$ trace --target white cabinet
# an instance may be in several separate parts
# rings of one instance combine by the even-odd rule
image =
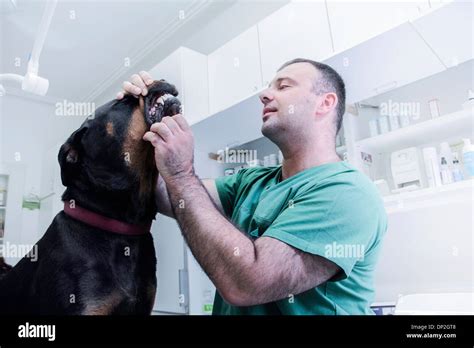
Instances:
[[[413,21],[413,25],[420,34],[448,68],[464,62],[474,57],[472,44],[473,42],[473,16],[474,6],[471,1],[455,1]]]
[[[257,27],[253,26],[235,38],[219,48],[208,56],[209,82],[209,90],[210,110],[212,114],[228,107],[258,91],[262,86],[262,81],[260,65],[259,48]]]
[[[399,25],[418,15],[422,12],[429,9],[429,1],[353,1],[327,0],[327,8],[335,51],[340,52]]]
[[[258,25],[261,52],[262,72],[264,86],[268,85],[274,76],[278,68],[285,62],[295,58],[306,58],[318,61],[329,56],[333,52],[326,9],[325,1],[313,1],[311,2],[293,2],[283,7],[263,20]]]
[[[324,62],[340,73],[346,84],[346,101],[350,103],[357,102],[361,100],[407,84],[442,71],[446,69],[431,49],[408,22],[385,33],[348,50],[332,57]]]
[[[192,50],[184,47],[181,47],[174,52],[150,70],[150,74],[156,79],[164,79],[175,85],[179,93],[179,97],[183,106],[183,114],[190,125],[195,124],[208,116],[209,112],[207,61],[207,56]]]
[[[155,302],[153,310],[156,311],[174,313],[187,313],[188,299],[187,269],[186,265],[185,244],[178,225],[174,219],[158,214],[151,228],[157,257],[157,290]]]

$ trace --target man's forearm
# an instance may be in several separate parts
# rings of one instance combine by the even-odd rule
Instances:
[[[161,175],[158,175],[155,191],[155,197],[158,213],[175,218],[174,213],[169,200],[169,196],[166,185]]]
[[[167,183],[169,196],[173,211],[186,240],[198,262],[211,279],[223,296],[230,291],[237,293],[245,290],[249,272],[255,260],[255,248],[253,242],[226,219],[216,208],[199,178],[194,175],[179,179],[175,179]]]

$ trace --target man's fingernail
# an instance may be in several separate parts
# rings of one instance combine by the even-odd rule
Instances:
[[[136,94],[139,94],[143,91],[139,88],[137,87],[134,89]]]
[[[147,95],[148,91],[145,87],[142,91],[142,95],[145,96]]]
[[[154,80],[150,79],[146,81],[146,84],[149,85],[153,83],[153,81]]]

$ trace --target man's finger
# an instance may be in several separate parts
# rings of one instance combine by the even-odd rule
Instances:
[[[165,123],[160,122],[156,123],[153,123],[149,130],[159,135],[165,142],[170,140],[173,135],[171,131]]]
[[[148,72],[144,71],[140,71],[139,74],[140,76],[147,86],[148,86],[154,82],[154,81],[152,77]]]
[[[146,132],[142,139],[145,141],[149,141],[152,145],[156,147],[160,142],[164,142],[163,141],[160,136],[159,137],[156,133],[149,131],[147,132]]]
[[[117,93],[116,98],[118,100],[120,100],[124,98],[124,93],[121,91]]]
[[[141,76],[137,74],[133,74],[131,77],[130,82],[141,90],[141,94],[145,97],[148,91],[146,87],[145,83]]]
[[[180,127],[172,117],[166,116],[162,118],[161,122],[165,123],[171,131],[174,135],[175,134],[180,131]]]
[[[182,114],[177,114],[173,116],[172,117],[172,118],[179,126],[183,131],[187,131],[190,130],[190,127],[186,120],[183,116]]]
[[[131,83],[128,81],[124,81],[122,85],[124,91],[133,95],[136,96],[140,95],[141,91],[141,89],[135,86]]]

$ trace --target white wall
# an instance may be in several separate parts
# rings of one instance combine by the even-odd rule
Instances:
[[[56,142],[64,141],[70,132],[81,122],[83,117],[68,117],[55,115],[55,104],[53,100],[47,98],[31,97],[21,92],[13,92],[1,97],[0,130],[0,170],[11,171],[18,177],[13,181],[9,191],[17,197],[8,198],[13,204],[7,206],[5,240],[12,243],[33,244],[43,235],[47,226],[51,221],[51,214],[47,214],[49,222],[46,226],[40,223],[41,210],[33,210],[23,209],[21,205],[22,198],[32,192],[41,196],[48,190],[42,180],[42,173],[46,172],[57,171],[56,162],[57,152],[50,151]],[[43,201],[44,206],[51,210],[51,202]],[[6,259],[13,264],[20,259]],[[54,198],[57,199],[62,192],[58,192]]]

